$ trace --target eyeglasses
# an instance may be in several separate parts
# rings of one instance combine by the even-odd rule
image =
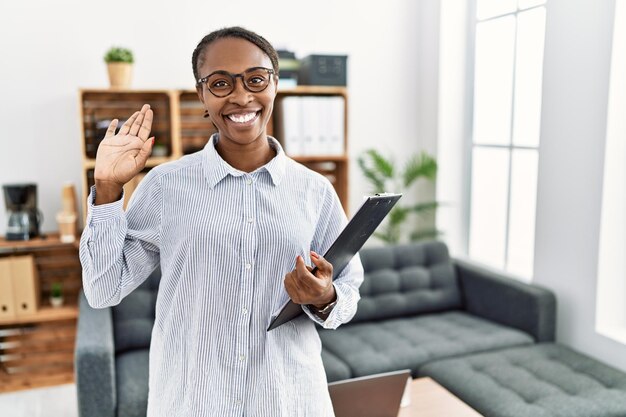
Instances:
[[[254,67],[248,69],[242,73],[236,74],[221,70],[215,71],[207,76],[197,80],[197,85],[206,84],[207,88],[214,96],[222,98],[227,96],[233,92],[235,88],[236,78],[241,78],[244,88],[249,92],[257,93],[265,90],[270,82],[271,75],[275,74],[275,70],[262,67]]]

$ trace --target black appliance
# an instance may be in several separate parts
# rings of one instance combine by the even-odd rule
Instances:
[[[8,184],[3,186],[4,197],[7,213],[6,240],[28,240],[38,236],[42,217],[37,205],[37,186],[34,184]]]

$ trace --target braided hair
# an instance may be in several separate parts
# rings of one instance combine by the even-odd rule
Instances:
[[[263,37],[253,32],[241,27],[236,26],[224,28],[214,31],[205,36],[198,44],[192,55],[192,62],[194,77],[194,81],[199,80],[198,67],[202,65],[204,57],[204,51],[209,44],[218,39],[227,38],[240,38],[248,41],[254,44],[258,47],[270,58],[275,74],[278,74],[279,69],[278,58],[278,54],[272,45]]]

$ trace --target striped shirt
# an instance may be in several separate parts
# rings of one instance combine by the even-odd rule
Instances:
[[[95,189],[90,190],[88,219],[80,243],[84,291],[91,307],[100,308],[116,305],[143,282],[159,263],[162,271],[150,348],[148,417],[206,416],[225,417],[320,417],[333,416],[321,355],[321,344],[314,322],[332,329],[350,320],[356,311],[363,270],[357,255],[334,282],[338,303],[324,322],[303,306],[304,315],[267,333],[271,317],[288,298],[283,282],[285,274],[294,269],[297,254],[312,266],[309,250],[324,254],[347,222],[335,190],[326,178],[287,157],[276,139],[267,137],[277,155],[264,166],[250,173],[239,171],[225,162],[214,149],[219,137],[216,133],[202,151],[153,168],[141,182],[125,213],[121,201],[94,206]]]

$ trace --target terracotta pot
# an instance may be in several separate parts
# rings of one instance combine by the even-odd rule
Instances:
[[[110,84],[111,88],[129,88],[131,83],[132,73],[132,64],[128,63],[118,62],[107,63],[108,68],[108,72]]]

